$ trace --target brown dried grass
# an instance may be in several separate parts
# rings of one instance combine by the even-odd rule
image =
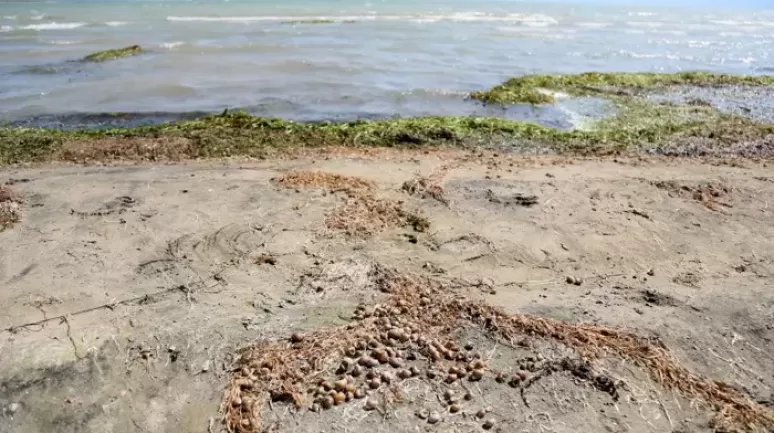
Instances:
[[[73,140],[65,142],[54,159],[64,161],[79,163],[87,163],[111,161],[134,161],[143,162],[166,161],[178,161],[193,158],[193,148],[190,140],[182,137],[134,138],[112,137],[105,138],[84,140]]]
[[[317,171],[294,171],[274,179],[276,183],[288,188],[319,188],[326,189],[330,191],[347,191],[352,192],[362,190],[372,190],[376,187],[373,182],[359,177],[348,176],[332,173]]]
[[[411,332],[411,343],[453,336],[455,330],[476,325],[491,337],[513,342],[526,336],[554,341],[574,349],[586,359],[591,360],[612,356],[627,359],[646,371],[665,388],[678,390],[687,396],[702,399],[717,411],[711,426],[720,432],[757,432],[774,430],[774,413],[725,383],[705,378],[688,370],[659,342],[622,330],[596,325],[572,324],[529,315],[509,315],[497,308],[455,296],[439,282],[426,278],[405,275],[377,266],[375,270],[374,280],[378,289],[389,294],[387,301],[377,307],[378,317],[362,318],[346,326],[318,329],[295,341],[268,341],[246,348],[240,352],[224,395],[222,410],[226,428],[242,433],[260,432],[262,412],[268,401],[286,401],[301,409],[311,405],[309,395],[341,359],[346,349],[360,342],[385,335],[384,317],[390,327],[398,323]],[[421,350],[427,356],[430,345],[425,343]]]
[[[429,197],[434,199],[447,206],[450,204],[444,195],[443,185],[443,181],[448,172],[452,169],[462,164],[458,161],[456,162],[448,163],[441,166],[435,170],[429,175],[425,177],[421,176],[405,182],[402,186],[402,190],[412,195],[418,195],[424,197]]]
[[[680,183],[676,181],[657,181],[651,183],[658,188],[667,191],[670,196],[674,197],[678,197],[699,202],[709,209],[715,211],[722,211],[721,207],[729,208],[733,206],[727,201],[723,201],[730,199],[733,192],[731,188],[721,183],[704,183],[693,186]]]
[[[1,231],[11,226],[19,221],[21,217],[21,208],[23,201],[22,196],[8,186],[6,185],[0,185],[0,231]]]
[[[343,204],[328,214],[326,218],[326,226],[331,229],[342,231],[348,235],[357,236],[365,236],[375,234],[392,227],[403,227],[408,226],[417,231],[426,231],[429,227],[429,221],[421,215],[404,210],[402,202],[381,197],[377,194],[375,184],[368,180],[356,177],[317,171],[295,171],[274,179],[276,183],[289,188],[322,188],[332,192],[343,192],[347,195]]]

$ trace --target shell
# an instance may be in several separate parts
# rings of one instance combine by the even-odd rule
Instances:
[[[427,422],[431,424],[435,424],[441,421],[441,417],[439,413],[437,411],[433,411],[428,415]]]
[[[471,381],[479,381],[483,378],[484,374],[482,370],[478,369],[471,371],[471,373],[469,379]]]
[[[387,384],[391,383],[394,379],[394,377],[392,373],[385,371],[386,372],[382,372],[381,377],[382,382],[386,383]]]
[[[346,390],[348,384],[346,379],[341,379],[334,382],[334,388],[338,391],[342,391]]]
[[[331,396],[327,396],[322,400],[321,405],[323,409],[330,409],[334,404],[334,398]]]
[[[364,409],[370,411],[374,410],[378,408],[378,403],[375,399],[370,398],[368,399],[367,399],[364,405]]]
[[[353,377],[358,377],[362,375],[363,371],[363,367],[360,365],[355,365],[352,370],[351,373]]]

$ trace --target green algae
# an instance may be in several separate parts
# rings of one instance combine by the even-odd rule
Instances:
[[[284,120],[256,117],[240,112],[203,117],[199,119],[164,125],[84,131],[64,131],[32,128],[0,127],[0,164],[39,162],[62,159],[63,150],[76,143],[98,146],[107,140],[113,144],[139,139],[162,140],[185,140],[188,144],[185,150],[185,158],[197,158],[239,156],[258,156],[290,150],[331,146],[415,148],[429,146],[475,147],[522,138],[541,140],[562,140],[565,133],[535,124],[516,122],[495,118],[449,117],[429,117],[337,123],[301,123]],[[121,159],[120,148],[113,151],[116,159]]]
[[[103,62],[138,55],[143,53],[146,51],[138,45],[133,45],[127,47],[96,52],[88,55],[83,58],[82,61],[87,62]]]
[[[589,72],[575,75],[529,75],[512,78],[502,84],[485,91],[471,93],[471,98],[487,103],[506,104],[518,103],[539,104],[553,103],[555,98],[552,92],[563,92],[575,96],[631,96],[647,90],[655,90],[678,86],[690,86],[705,87],[738,85],[749,86],[774,86],[774,76],[747,76],[702,72],[658,73],[605,73]]]
[[[154,142],[153,159],[203,158],[241,156],[258,157],[300,149],[310,149],[331,146],[420,148],[424,147],[487,148],[495,147],[566,154],[600,155],[642,151],[699,137],[721,147],[747,140],[755,140],[772,136],[774,126],[722,113],[711,107],[667,104],[651,104],[636,98],[626,98],[618,101],[618,112],[613,116],[593,123],[585,130],[560,130],[532,123],[495,118],[453,117],[427,117],[336,123],[301,123],[278,119],[261,118],[238,112],[207,116],[194,120],[162,125],[101,130],[67,131],[30,128],[0,127],[0,164],[8,164],[62,160],[79,162],[118,159],[140,159],[137,149]],[[78,153],[67,150],[77,145]],[[181,147],[167,143],[186,143]]]

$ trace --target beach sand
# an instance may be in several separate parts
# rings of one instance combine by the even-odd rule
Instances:
[[[563,322],[593,324],[625,329],[665,347],[680,365],[703,378],[724,381],[764,414],[771,412],[774,382],[774,279],[774,174],[764,161],[649,158],[510,157],[489,152],[376,150],[323,152],[286,159],[209,161],[162,165],[73,166],[49,165],[4,169],[0,180],[20,196],[20,221],[0,232],[0,378],[0,430],[4,432],[221,432],[223,391],[234,377],[237,350],[267,339],[285,341],[294,332],[312,335],[320,330],[349,324],[357,304],[385,301],[374,282],[381,270],[438,281],[451,294],[501,308],[509,314],[525,314]],[[709,432],[715,411],[701,394],[672,390],[635,362],[611,354],[592,361],[599,372],[617,383],[616,399],[579,375],[559,372],[521,391],[494,382],[495,368],[513,374],[516,360],[540,352],[542,358],[581,357],[582,349],[537,335],[523,335],[536,342],[519,348],[473,327],[461,329],[491,367],[481,382],[460,381],[447,387],[471,395],[454,414],[441,402],[446,383],[417,377],[393,384],[403,398],[384,400],[377,411],[364,411],[358,399],[315,414],[280,401],[262,407],[263,431],[325,432],[332,431],[412,432],[416,431],[591,432]],[[278,177],[307,172],[339,174],[368,181],[369,206],[363,208],[358,187],[332,185],[323,188],[277,182]],[[379,222],[372,203],[386,204],[388,217]],[[363,212],[357,226],[343,220],[349,211]],[[440,416],[434,425],[414,413],[421,413]],[[488,407],[484,419],[473,415]]]

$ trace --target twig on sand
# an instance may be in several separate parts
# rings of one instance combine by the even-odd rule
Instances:
[[[68,317],[76,316],[106,308],[112,310],[119,305],[126,305],[136,303],[145,303],[150,301],[154,297],[180,291],[185,294],[187,299],[190,301],[189,294],[191,293],[184,284],[152,293],[138,296],[114,302],[107,303],[81,310],[32,322],[11,326],[2,330],[13,333],[21,329],[36,326],[40,326],[52,321],[57,320],[68,325],[69,330],[69,324]]]

